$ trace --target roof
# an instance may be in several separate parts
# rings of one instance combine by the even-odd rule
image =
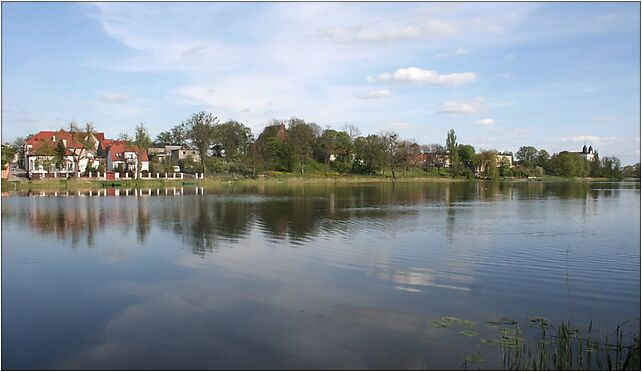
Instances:
[[[35,152],[44,142],[49,141],[54,149],[60,139],[66,142],[65,148],[70,152],[68,149],[73,149],[84,148],[81,142],[75,140],[70,132],[61,129],[57,131],[41,131],[37,133],[28,140],[26,142],[27,145],[31,145],[32,147],[30,152]],[[101,145],[105,140],[103,131],[102,132],[94,133],[94,137],[98,140]]]
[[[110,142],[112,143],[108,146],[109,155],[113,161],[120,160],[125,157],[119,158],[118,155],[127,152],[132,152],[137,153],[140,149],[136,146],[131,144],[126,141],[121,141],[115,140]],[[143,151],[141,155],[141,161],[148,161],[147,151]]]

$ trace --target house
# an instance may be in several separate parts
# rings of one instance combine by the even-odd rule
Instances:
[[[583,158],[588,161],[593,161],[595,158],[595,154],[594,150],[591,144],[587,149],[586,145],[584,145],[581,152],[574,152],[577,153]]]
[[[78,158],[78,170],[84,173],[89,163],[92,167],[97,167],[99,162],[96,158],[100,144],[100,140],[104,140],[104,133],[91,133],[88,135],[92,144],[87,148],[79,141],[75,139],[71,133],[61,129],[57,131],[41,131],[36,134],[27,140],[24,145],[25,163],[25,169],[30,177],[35,173],[43,175],[54,172],[67,174],[75,172],[76,162]],[[55,152],[56,148],[61,141],[65,149],[65,163],[60,169],[56,169],[55,164]]]
[[[193,160],[198,162],[201,160],[199,152],[197,150],[180,148],[178,149],[173,149],[171,152],[171,156],[172,160],[177,161],[186,159],[187,157],[191,157]]]
[[[496,161],[499,166],[503,163],[507,163],[512,169],[513,165],[513,157],[512,153],[508,152],[501,152],[496,155]]]
[[[124,171],[137,173],[137,163],[138,153],[140,153],[141,159],[141,171],[149,171],[149,161],[147,151],[140,151],[137,146],[131,144],[125,141],[112,141],[107,148],[107,154],[106,159],[108,171],[114,171],[121,166]]]
[[[501,152],[495,154],[495,160],[497,168],[500,168],[503,164],[507,164],[511,168],[513,168],[513,157],[512,153],[508,152]],[[475,167],[475,172],[477,176],[481,175],[485,170],[485,164],[481,163]]]
[[[163,146],[159,146],[148,149],[148,154],[151,159],[155,161],[161,161],[172,158],[172,151],[182,149],[183,147],[179,145],[165,145]]]
[[[450,158],[447,154],[443,153],[422,152],[412,157],[411,163],[415,165],[429,167],[436,167],[441,168],[450,166]]]

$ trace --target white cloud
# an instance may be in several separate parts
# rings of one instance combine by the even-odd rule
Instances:
[[[600,122],[611,122],[619,120],[617,115],[599,115],[594,117],[593,116],[593,120]]]
[[[483,107],[483,98],[478,98],[472,101],[448,101],[441,103],[440,108],[437,112],[452,115],[467,115],[479,113]]]
[[[370,91],[365,95],[360,97],[360,98],[365,99],[375,99],[386,98],[391,96],[391,94],[390,90],[386,89],[375,89]]]
[[[110,92],[104,92],[101,96],[102,101],[106,102],[107,103],[122,103],[130,100],[132,97],[125,93],[114,92],[108,91]]]
[[[485,119],[480,119],[474,122],[474,125],[481,126],[489,126],[494,124],[494,120],[489,118]]]
[[[452,85],[456,86],[470,83],[476,80],[475,74],[471,72],[466,72],[446,74],[440,75],[436,70],[427,70],[415,67],[410,67],[406,68],[401,68],[391,73],[384,73],[379,75],[375,80],[385,81],[419,82],[429,84],[448,85]],[[368,81],[373,81],[373,79],[369,77]]]
[[[568,137],[563,137],[558,140],[564,142],[577,142],[604,143],[610,143],[616,141],[616,137],[604,137],[592,135],[580,135],[576,136]]]
[[[511,131],[514,133],[521,134],[525,134],[530,132],[530,129],[526,128],[513,128]]]
[[[389,24],[384,27],[374,28],[370,28],[361,26],[353,27],[337,27],[327,28],[321,31],[320,35],[340,44],[355,43],[384,43],[401,40],[423,38],[431,38],[452,35],[458,32],[457,26],[452,22],[441,20],[430,20],[424,22],[409,24]]]
[[[436,56],[439,58],[443,58],[447,57],[460,56],[468,53],[468,50],[467,50],[463,48],[458,48],[451,52],[441,53]]]
[[[608,14],[601,16],[600,15],[597,19],[601,21],[604,21],[609,20],[615,18],[616,15],[613,13],[608,13]]]
[[[500,74],[499,77],[500,77],[507,80],[514,80],[514,76],[513,78],[512,74],[508,73],[502,73],[504,74]]]

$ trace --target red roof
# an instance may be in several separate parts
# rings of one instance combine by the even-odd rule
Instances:
[[[66,144],[65,146],[69,153],[69,148],[74,149],[83,148],[82,144],[74,139],[71,133],[61,129],[57,131],[40,131],[28,140],[26,142],[27,145],[32,145],[30,152],[36,151],[46,140],[55,148],[59,140],[65,140]],[[103,131],[99,133],[94,133],[95,138],[101,143],[105,140]]]
[[[137,153],[139,150],[137,146],[130,144],[125,141],[113,140],[109,146],[109,151],[112,161],[120,160],[124,160],[123,152],[132,152]],[[141,161],[148,161],[147,151],[143,151],[141,155]],[[120,153],[121,157],[117,157]]]

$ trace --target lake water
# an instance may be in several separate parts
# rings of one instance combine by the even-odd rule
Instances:
[[[568,320],[610,331],[619,323],[640,316],[640,183],[535,183],[496,184],[478,183],[409,183],[329,186],[229,185],[208,189],[186,186],[178,189],[108,190],[74,193],[48,191],[2,197],[2,369],[463,369],[465,356],[479,350],[486,362],[468,368],[497,368],[497,348],[480,343],[481,337],[497,337],[497,330],[484,322],[506,317],[524,323],[534,316],[546,316],[553,324]],[[447,315],[474,321],[478,338],[458,335],[459,328],[435,328],[432,323]],[[629,329],[639,331],[639,321]]]

